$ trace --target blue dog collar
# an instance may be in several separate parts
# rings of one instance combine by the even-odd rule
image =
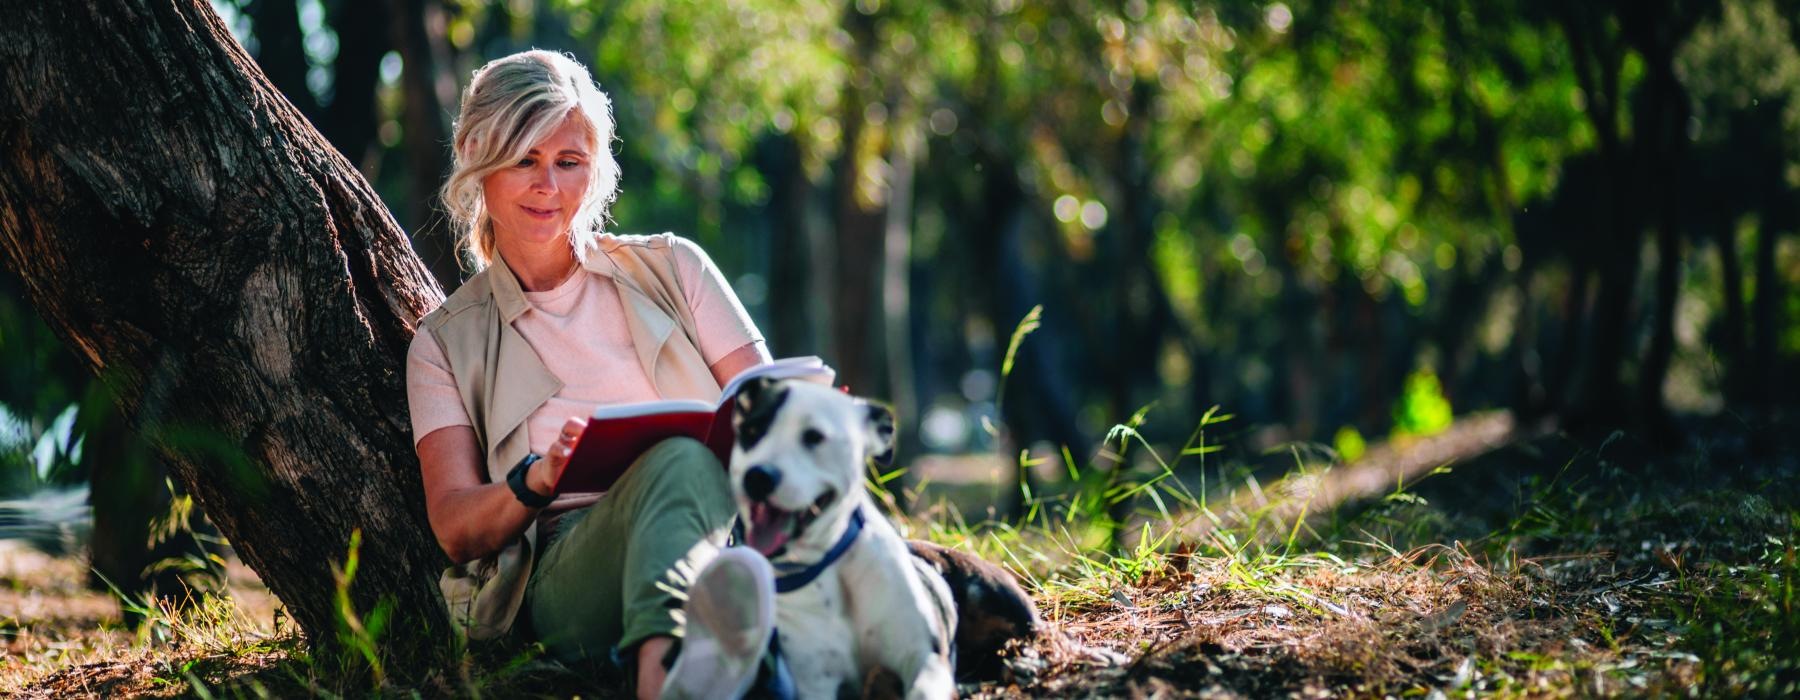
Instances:
[[[776,577],[775,585],[777,594],[793,592],[814,581],[827,568],[844,554],[854,543],[863,529],[865,518],[861,505],[853,511],[849,524],[842,536],[820,560],[810,565],[791,563],[774,564],[776,569],[790,571]]]

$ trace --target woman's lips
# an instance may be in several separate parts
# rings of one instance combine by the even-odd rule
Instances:
[[[520,207],[529,217],[542,220],[548,220],[554,218],[560,209],[539,209],[522,205]]]

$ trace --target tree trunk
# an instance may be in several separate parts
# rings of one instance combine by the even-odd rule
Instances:
[[[867,125],[864,115],[865,107],[872,102],[869,87],[851,87],[843,93],[839,118],[842,131],[842,150],[834,166],[833,198],[835,225],[835,287],[830,288],[834,307],[831,315],[833,352],[840,382],[862,393],[885,393],[876,384],[882,365],[879,343],[871,342],[872,330],[880,327],[875,298],[880,289],[884,241],[886,194],[871,193],[863,184],[866,168],[874,167],[875,153],[862,152]],[[872,70],[876,38],[875,19],[852,6],[843,9],[845,29],[852,42],[851,72]]]
[[[911,135],[897,136],[892,152],[888,204],[885,215],[881,294],[885,352],[887,358],[888,394],[905,429],[901,431],[895,457],[895,464],[907,464],[922,451],[923,444],[919,429],[922,413],[916,390],[911,329],[912,314],[910,304],[913,184],[916,162],[924,140]]]
[[[401,79],[405,104],[403,122],[404,145],[409,169],[407,200],[405,210],[411,241],[439,283],[450,289],[460,284],[460,264],[445,216],[437,206],[438,185],[448,176],[451,164],[449,146],[451,137],[446,106],[456,103],[456,86],[449,69],[451,62],[446,36],[448,18],[440,0],[395,0],[393,7],[394,43],[401,53],[404,67]]]
[[[820,296],[811,286],[808,270],[825,266],[809,264],[814,261],[805,213],[810,189],[804,170],[799,142],[790,134],[774,134],[760,141],[753,155],[755,166],[769,185],[769,196],[762,216],[770,225],[769,249],[778,253],[769,257],[768,278],[768,308],[780,312],[770,314],[769,325],[765,327],[771,352],[778,357],[803,353],[803,349],[819,348],[815,332],[814,309]]]
[[[1751,326],[1754,331],[1749,377],[1755,377],[1755,384],[1750,396],[1752,405],[1766,416],[1772,412],[1778,399],[1785,398],[1775,387],[1783,386],[1778,377],[1779,370],[1776,359],[1782,324],[1779,303],[1783,296],[1776,261],[1777,242],[1783,218],[1774,212],[1765,210],[1760,217],[1754,261],[1755,271],[1755,288],[1751,309]]]
[[[1744,400],[1746,391],[1743,380],[1747,358],[1745,350],[1747,322],[1744,307],[1744,287],[1742,266],[1738,248],[1735,222],[1728,220],[1714,225],[1713,236],[1720,261],[1723,314],[1721,334],[1721,354],[1723,358],[1723,394],[1728,403],[1736,404]]]
[[[305,39],[299,20],[298,2],[294,0],[262,0],[251,6],[252,30],[256,40],[256,61],[269,81],[310,121],[319,115],[318,103],[307,83],[310,61],[304,47]]]
[[[376,111],[381,59],[392,46],[386,3],[365,0],[358,2],[342,2],[333,9],[329,18],[338,38],[338,52],[334,62],[332,96],[317,123],[318,128],[349,160],[370,177],[380,150],[374,148],[380,117]]]
[[[1654,50],[1644,50],[1652,66],[1647,93],[1656,99],[1656,113],[1644,119],[1657,128],[1638,137],[1652,143],[1647,190],[1653,194],[1653,225],[1656,231],[1657,269],[1653,302],[1651,335],[1637,383],[1638,419],[1657,440],[1673,440],[1674,431],[1662,392],[1674,350],[1674,320],[1682,265],[1682,219],[1680,205],[1684,174],[1693,170],[1688,154],[1689,97],[1674,72],[1674,44],[1660,42]]]
[[[440,301],[441,293],[367,183],[277,92],[202,0],[69,0],[53,3],[8,3],[0,34],[0,252],[25,282],[30,299],[48,323],[115,391],[122,409],[274,593],[315,646],[336,649],[338,623],[332,562],[343,561],[353,530],[362,531],[361,566],[348,595],[357,612],[385,604],[409,632],[382,640],[389,655],[431,650],[449,628],[434,580],[446,561],[427,528],[419,474],[408,427],[402,361],[417,317]]]

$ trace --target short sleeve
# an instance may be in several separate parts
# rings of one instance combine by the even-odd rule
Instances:
[[[697,244],[679,237],[671,237],[680,281],[697,326],[699,349],[706,363],[710,366],[742,347],[754,343],[763,342],[764,338],[719,269]]]
[[[415,445],[427,435],[441,428],[459,426],[473,426],[464,408],[446,358],[428,328],[420,326],[409,348],[406,366],[406,373],[409,408],[413,430]]]

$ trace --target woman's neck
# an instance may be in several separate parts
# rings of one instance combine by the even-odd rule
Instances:
[[[571,277],[580,266],[572,251],[563,245],[560,251],[547,251],[535,255],[525,251],[500,251],[505,264],[515,277],[524,292],[537,292],[553,289]]]

